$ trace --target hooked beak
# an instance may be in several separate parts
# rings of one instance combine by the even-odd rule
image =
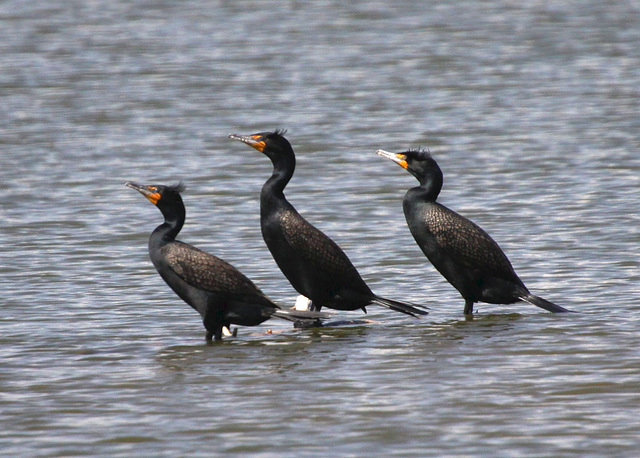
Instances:
[[[238,140],[252,147],[261,152],[262,152],[266,146],[265,142],[262,140],[260,135],[254,135],[244,136],[237,134],[229,134],[227,138]]]
[[[161,197],[161,194],[157,190],[156,186],[151,186],[141,185],[136,183],[130,182],[126,182],[124,185],[135,190],[139,192],[155,205],[157,204]]]
[[[407,156],[403,154],[397,154],[382,150],[377,150],[376,152],[377,154],[394,162],[401,166],[402,168],[407,169],[408,165],[406,160]]]

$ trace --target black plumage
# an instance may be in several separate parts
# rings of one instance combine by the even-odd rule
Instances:
[[[378,154],[400,165],[418,179],[420,186],[408,189],[403,201],[403,210],[410,230],[418,245],[437,270],[459,291],[465,300],[464,314],[472,314],[474,302],[484,302],[498,304],[509,304],[519,301],[525,301],[549,311],[557,313],[570,311],[539,297],[532,295],[515,272],[509,260],[499,246],[485,231],[468,219],[440,204],[436,201],[443,184],[443,175],[439,166],[427,151],[408,151],[401,153],[394,153],[378,150]]]
[[[271,176],[263,186],[260,199],[261,215],[261,229],[264,240],[279,267],[296,290],[311,300],[311,310],[319,311],[323,307],[341,310],[354,310],[361,309],[366,312],[366,306],[372,304],[383,306],[413,316],[428,313],[418,306],[408,303],[382,298],[373,293],[341,248],[330,238],[303,218],[287,200],[282,192],[293,175],[296,163],[294,151],[282,131],[260,133],[248,136],[232,134],[229,137],[246,143],[264,154],[271,159],[274,168]]]
[[[149,253],[154,266],[160,275],[176,294],[200,314],[207,332],[207,340],[221,340],[223,327],[228,327],[232,324],[248,326],[258,325],[273,316],[291,321],[303,321],[314,322],[325,315],[306,311],[283,310],[269,299],[253,282],[227,262],[195,247],[175,239],[184,224],[186,213],[180,193],[184,190],[184,186],[143,185],[127,182],[126,186],[138,191],[159,208],[166,220],[152,232],[149,241]]]

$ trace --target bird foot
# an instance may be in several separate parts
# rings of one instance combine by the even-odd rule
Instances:
[[[294,322],[293,327],[299,329],[308,329],[322,327],[324,326],[320,320],[316,320],[312,322],[304,321],[298,321]]]
[[[306,297],[302,295],[298,295],[296,299],[295,305],[294,305],[293,309],[301,311],[306,311],[310,310],[311,305],[312,301]]]
[[[237,336],[238,328],[236,328],[232,330],[229,328],[225,326],[222,328],[222,332],[223,336],[228,337],[235,337]]]

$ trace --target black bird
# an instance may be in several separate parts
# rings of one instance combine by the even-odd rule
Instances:
[[[153,231],[149,240],[149,254],[154,266],[160,275],[179,297],[201,314],[207,332],[206,338],[220,340],[222,336],[222,329],[233,324],[248,326],[258,325],[273,316],[291,321],[303,321],[314,322],[326,315],[312,312],[289,310],[283,310],[269,299],[254,283],[230,264],[221,259],[175,239],[183,226],[185,219],[185,208],[180,194],[185,188],[181,184],[172,186],[154,185],[142,185],[127,181],[126,186],[138,191],[160,209],[166,221]]]
[[[229,138],[239,140],[265,154],[273,163],[273,173],[263,186],[260,197],[262,234],[267,246],[281,270],[296,290],[311,300],[311,310],[319,311],[324,307],[341,310],[354,310],[361,309],[366,313],[366,306],[372,304],[378,305],[413,316],[428,314],[413,304],[383,298],[375,295],[361,277],[349,259],[339,246],[325,234],[305,220],[287,200],[282,192],[293,175],[296,161],[294,152],[283,131],[275,131],[246,136],[230,134]]]
[[[432,264],[461,294],[465,300],[464,314],[469,315],[473,313],[473,304],[478,301],[497,304],[510,304],[519,301],[525,301],[554,313],[569,312],[569,310],[531,294],[514,270],[507,257],[498,245],[485,231],[468,219],[440,204],[436,201],[443,184],[443,173],[428,151],[412,150],[401,153],[392,153],[378,149],[377,154],[398,164],[418,179],[420,186],[408,189],[403,201],[403,210],[410,230],[417,243]]]

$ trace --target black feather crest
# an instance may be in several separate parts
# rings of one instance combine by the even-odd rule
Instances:
[[[416,156],[421,156],[425,158],[432,158],[432,154],[428,148],[417,147],[419,148],[413,148],[408,150],[407,153],[410,153]]]
[[[177,183],[172,185],[166,186],[167,190],[172,191],[177,193],[181,193],[185,191],[186,191],[186,186],[181,180]]]

